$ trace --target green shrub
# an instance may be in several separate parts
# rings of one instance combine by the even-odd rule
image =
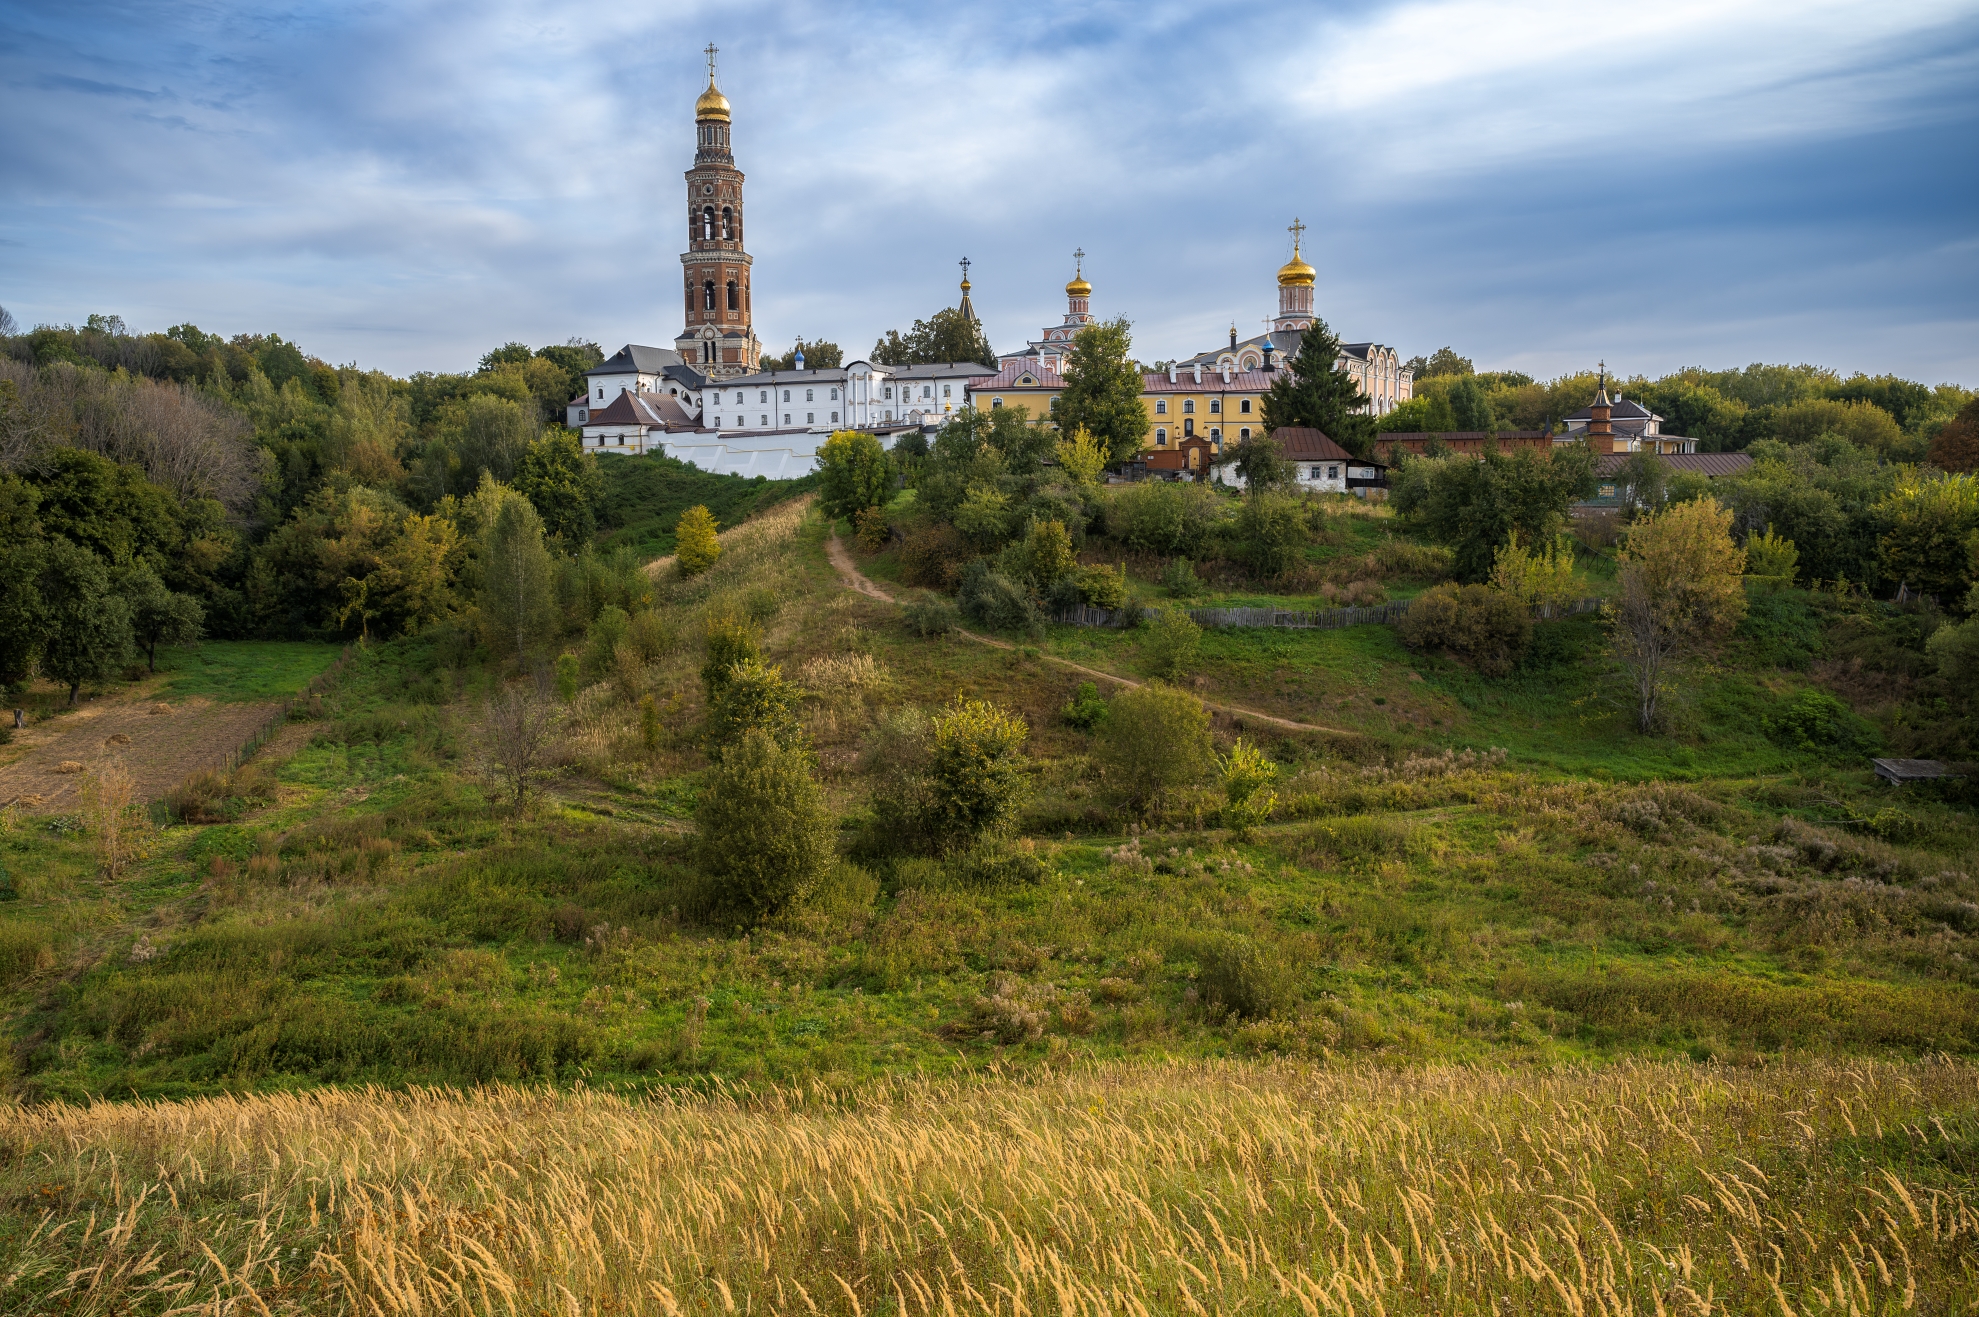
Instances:
[[[559,698],[567,703],[575,698],[579,688],[581,663],[577,655],[565,653],[557,658],[555,666],[555,685]]]
[[[1222,812],[1224,823],[1235,830],[1239,837],[1247,836],[1255,825],[1269,818],[1276,804],[1276,794],[1270,785],[1276,780],[1277,766],[1262,751],[1239,737],[1229,756],[1221,764],[1222,785],[1227,799]]]
[[[1028,591],[988,565],[986,561],[978,559],[969,563],[963,574],[958,599],[961,611],[965,617],[990,630],[1032,633],[1041,628],[1041,617]]]
[[[701,674],[704,688],[711,703],[726,683],[733,668],[739,663],[760,659],[760,632],[745,620],[730,614],[710,615],[706,623],[706,651]]]
[[[1801,691],[1767,722],[1767,731],[1774,740],[1788,747],[1805,750],[1854,750],[1874,741],[1874,730],[1831,693],[1815,688],[1808,688]]]
[[[960,582],[963,565],[974,556],[966,538],[948,523],[930,523],[917,528],[906,535],[899,557],[902,580],[908,585],[947,592],[955,590]]]
[[[1979,683],[1979,617],[1957,625],[1943,626],[1933,633],[1927,643],[1927,653],[1935,662],[1941,676],[1968,689]]]
[[[688,577],[695,576],[711,568],[722,552],[716,519],[706,506],[698,505],[684,511],[675,526],[675,557],[681,574]]]
[[[992,843],[978,846],[950,860],[947,868],[956,881],[967,886],[990,888],[1035,885],[1050,876],[1051,869],[1036,852],[1035,843],[1026,837],[1010,844]]]
[[[750,729],[724,751],[708,773],[696,815],[700,864],[717,883],[727,905],[762,918],[809,894],[835,862],[835,823],[805,754],[784,746],[760,729]]]
[[[795,708],[799,694],[785,682],[780,666],[766,665],[756,659],[746,659],[734,665],[708,706],[707,731],[710,743],[719,746],[738,742],[747,732],[762,731],[781,746],[793,746],[800,737]]]
[[[1278,957],[1270,955],[1251,938],[1237,934],[1221,932],[1199,934],[1177,941],[1171,959],[1194,960],[1198,966],[1196,985],[1206,1005],[1249,1019],[1264,1019],[1294,1007],[1299,996],[1294,976]]]
[[[1201,592],[1201,583],[1190,560],[1183,558],[1174,558],[1166,565],[1161,576],[1161,585],[1173,598],[1193,598]]]
[[[651,662],[667,656],[679,648],[680,637],[671,624],[659,613],[649,609],[633,614],[624,639],[634,650],[643,662]]]
[[[55,960],[52,938],[46,928],[24,920],[0,919],[0,986],[11,987],[35,972],[53,967]]]
[[[630,617],[624,610],[608,604],[599,613],[587,630],[584,665],[593,674],[609,672],[612,668],[617,647],[625,640],[630,623]]]
[[[910,631],[924,638],[943,635],[955,630],[959,624],[959,611],[948,599],[935,598],[908,602],[903,608],[903,618]]]
[[[1079,568],[1075,575],[1078,596],[1081,602],[1097,608],[1116,609],[1126,606],[1128,595],[1123,567],[1110,567],[1100,564]]]
[[[1068,724],[1082,731],[1090,732],[1104,721],[1109,711],[1108,703],[1098,695],[1096,683],[1088,681],[1079,684],[1072,698],[1061,710],[1061,718]]]
[[[1288,574],[1299,560],[1301,552],[1308,539],[1304,512],[1297,498],[1275,494],[1254,494],[1245,500],[1238,522],[1239,556],[1254,575],[1269,580],[1279,579]]]
[[[926,772],[930,831],[940,849],[958,849],[1005,830],[1014,818],[1026,791],[1024,745],[1029,730],[1023,719],[991,702],[958,700],[931,719],[932,744]]]
[[[1450,579],[1454,572],[1454,557],[1451,551],[1443,546],[1422,544],[1390,536],[1372,554],[1376,565],[1385,576],[1442,582]]]
[[[1217,495],[1207,487],[1193,483],[1149,480],[1113,489],[1105,517],[1109,534],[1133,548],[1150,553],[1200,556],[1222,511]]]
[[[1519,599],[1489,586],[1444,584],[1432,588],[1414,601],[1397,626],[1402,640],[1411,647],[1442,649],[1461,655],[1486,676],[1504,676],[1512,670],[1531,639],[1532,623],[1529,611]]]
[[[1154,812],[1163,793],[1201,782],[1214,763],[1215,755],[1209,734],[1209,712],[1197,697],[1156,681],[1144,687],[1125,689],[1113,697],[1095,749],[1109,788],[1129,807],[1142,814]]]
[[[1029,586],[1034,593],[1047,592],[1053,584],[1074,571],[1077,566],[1069,534],[1064,523],[1058,519],[1031,520],[1024,538],[1006,549],[1002,556],[1002,566],[1006,575]]]
[[[1142,657],[1145,668],[1153,676],[1168,680],[1176,680],[1187,675],[1195,664],[1201,640],[1201,628],[1183,611],[1170,607],[1155,611],[1142,647]]]

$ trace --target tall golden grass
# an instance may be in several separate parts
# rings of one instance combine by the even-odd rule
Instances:
[[[13,1223],[0,1234],[0,1301],[8,1311],[388,1314],[967,1313],[1625,1314],[1970,1312],[1979,1304],[1978,1070],[1962,1063],[1811,1062],[1750,1071],[1655,1064],[1532,1072],[1346,1069],[1220,1064],[1102,1067],[988,1082],[914,1081],[838,1094],[814,1090],[632,1100],[588,1091],[360,1091],[14,1110],[0,1116],[0,1185]]]

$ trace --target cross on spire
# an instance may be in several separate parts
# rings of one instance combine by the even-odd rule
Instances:
[[[710,81],[710,85],[714,85],[716,78],[716,56],[719,48],[711,42],[705,49],[705,54],[707,55]]]
[[[971,262],[969,258],[963,257],[959,262],[962,272],[964,285],[968,284],[968,273]]]
[[[1082,275],[1082,264],[1084,253],[1082,248],[1075,250],[1075,275]]]
[[[1295,253],[1301,242],[1303,233],[1307,228],[1299,218],[1295,217],[1293,224],[1288,227],[1288,231],[1293,233],[1295,240]]]

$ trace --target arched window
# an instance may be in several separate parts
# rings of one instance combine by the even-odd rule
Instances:
[[[727,307],[730,311],[740,310],[738,283],[731,279],[726,285]]]
[[[704,284],[704,310],[711,311],[716,310],[716,297],[714,280],[706,280]]]
[[[1168,442],[1168,430],[1164,427],[1159,427],[1156,431],[1156,443],[1158,447],[1165,447]]]
[[[715,223],[715,214],[713,206],[704,206],[702,214],[702,235],[705,240],[713,240],[716,234]]]
[[[788,403],[791,399],[790,391],[787,389],[783,391],[783,401]]]
[[[838,389],[834,387],[829,390],[829,396],[830,400],[838,400],[839,394]]]
[[[759,390],[759,404],[766,404],[768,400],[768,391],[764,390]]]
[[[1183,433],[1185,437],[1194,436],[1194,422],[1192,417],[1184,420],[1184,428]]]
[[[1158,399],[1155,404],[1155,413],[1158,415],[1166,415],[1168,411],[1168,404],[1166,399]]]
[[[806,401],[809,402],[814,401],[813,390],[811,389],[806,389]]]
[[[1195,403],[1193,399],[1183,401],[1183,410],[1184,414],[1193,414],[1195,410]]]
[[[1240,413],[1249,415],[1252,411],[1252,400],[1248,399],[1244,399],[1240,401]]]
[[[1221,398],[1214,398],[1209,401],[1209,411],[1213,414],[1220,414],[1221,408]]]
[[[722,239],[731,241],[734,237],[733,213],[731,207],[723,207],[721,213],[721,223]]]

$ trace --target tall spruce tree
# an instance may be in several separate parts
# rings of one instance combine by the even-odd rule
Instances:
[[[1130,323],[1122,318],[1086,326],[1077,333],[1064,372],[1065,387],[1051,405],[1051,417],[1061,434],[1071,434],[1082,426],[1107,449],[1110,461],[1125,461],[1141,451],[1151,424],[1140,397],[1143,383],[1140,366],[1128,356],[1131,345]]]
[[[1355,456],[1365,456],[1374,438],[1374,417],[1360,411],[1369,401],[1352,377],[1338,365],[1340,342],[1323,320],[1316,318],[1303,335],[1298,354],[1273,383],[1263,402],[1264,425],[1268,431],[1284,427],[1317,428]]]

